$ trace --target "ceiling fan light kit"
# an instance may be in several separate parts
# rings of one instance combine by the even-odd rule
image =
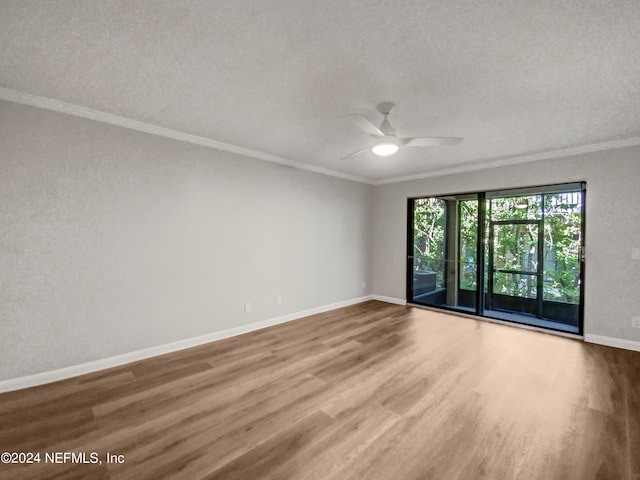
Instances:
[[[398,151],[400,147],[396,143],[388,142],[383,142],[375,145],[371,149],[374,154],[378,156],[385,157],[390,156],[394,154]]]
[[[380,127],[378,127],[362,115],[353,114],[349,116],[362,130],[376,140],[375,145],[370,149],[374,154],[381,157],[388,157],[398,152],[401,147],[418,147],[449,146],[458,145],[464,139],[461,137],[429,137],[407,138],[398,138],[394,128],[389,124],[388,117],[395,105],[390,102],[383,102],[377,106],[377,109],[384,117]],[[364,149],[350,154],[342,158],[344,160],[357,156],[368,151],[368,149]]]

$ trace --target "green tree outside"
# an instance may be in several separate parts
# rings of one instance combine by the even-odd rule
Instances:
[[[581,232],[581,208],[582,196],[580,192],[498,198],[487,200],[486,210],[490,220],[543,220],[543,280],[543,300],[575,304],[579,303],[580,287],[579,283]],[[445,221],[446,201],[437,197],[415,200],[414,213],[414,269],[437,272],[437,288],[444,288],[444,278],[446,253]],[[538,259],[537,250],[538,224],[523,224],[495,229],[494,258],[500,269],[536,271]],[[476,290],[477,254],[478,200],[459,200],[459,255],[460,289]],[[494,275],[494,293],[523,297],[536,298],[536,276],[500,273]]]

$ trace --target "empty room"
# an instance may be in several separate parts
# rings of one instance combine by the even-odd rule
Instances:
[[[429,0],[319,1],[0,0],[0,479],[443,480],[640,480],[640,1],[503,1]]]

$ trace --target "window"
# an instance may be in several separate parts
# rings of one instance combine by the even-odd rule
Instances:
[[[410,302],[463,311],[496,318],[577,333],[581,331],[582,266],[585,191],[582,184],[565,184],[543,187],[413,199],[409,199],[407,297]]]

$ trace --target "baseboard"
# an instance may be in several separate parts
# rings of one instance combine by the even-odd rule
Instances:
[[[401,305],[406,305],[406,300],[397,298],[378,295],[370,295],[371,300],[376,300],[388,303],[396,304]]]
[[[585,334],[584,338],[586,342],[608,346],[624,349],[635,351],[640,351],[640,341],[637,341],[605,336],[590,334]]]
[[[68,367],[7,380],[0,381],[0,393],[37,386],[62,380],[85,374],[94,372],[157,356],[247,333],[312,315],[364,302],[372,299],[372,296],[364,296],[317,307],[237,327],[161,345]]]

